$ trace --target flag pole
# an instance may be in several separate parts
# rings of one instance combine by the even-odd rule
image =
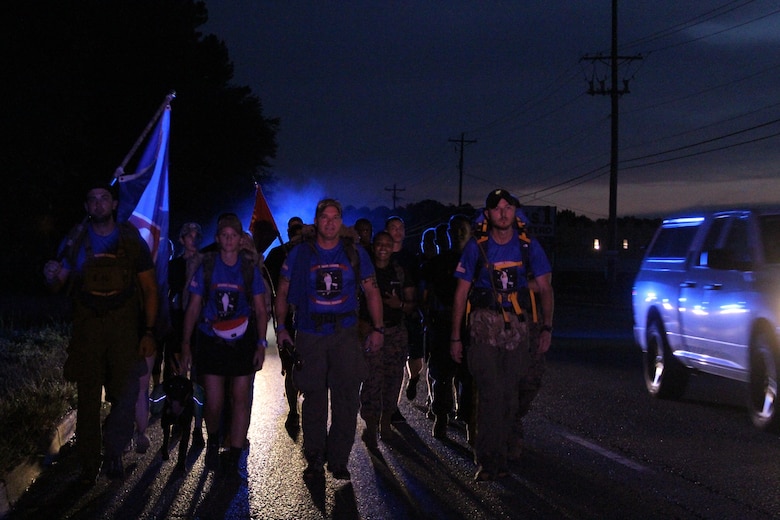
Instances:
[[[121,163],[114,172],[114,177],[111,182],[112,186],[120,176],[124,175],[124,169],[127,164],[134,155],[138,149],[160,117],[162,113],[176,96],[176,92],[172,89],[166,96],[163,102],[158,109],[130,150]]]
[[[172,89],[166,96],[163,103],[160,106],[120,165],[115,171],[113,178],[110,183],[113,186],[121,175],[124,175],[124,168],[147,136],[162,114],[165,109],[176,96],[176,92]],[[57,260],[61,261],[65,256],[69,255],[72,248],[83,232],[89,217],[85,216],[80,223],[73,227],[68,235],[66,243],[58,253]]]

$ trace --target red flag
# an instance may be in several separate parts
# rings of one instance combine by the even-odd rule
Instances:
[[[267,249],[280,234],[272,214],[266,201],[259,184],[256,187],[256,198],[254,208],[249,227],[249,230],[253,237],[258,252],[262,253]]]

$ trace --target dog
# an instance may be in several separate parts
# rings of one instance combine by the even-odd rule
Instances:
[[[194,396],[194,387],[192,381],[183,375],[177,375],[166,378],[162,384],[164,389],[165,395],[160,421],[163,432],[163,440],[160,453],[163,461],[167,461],[169,457],[169,444],[172,426],[178,426],[181,433],[179,444],[178,456],[175,471],[182,473],[185,469],[186,457],[189,445],[192,422],[195,413]]]

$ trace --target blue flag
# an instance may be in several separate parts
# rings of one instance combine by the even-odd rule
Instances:
[[[117,221],[130,221],[138,230],[148,245],[155,263],[157,281],[160,297],[160,310],[165,312],[164,320],[160,325],[167,323],[167,291],[168,263],[171,252],[171,246],[168,238],[169,228],[168,154],[170,123],[170,104],[163,111],[151,136],[134,174],[123,174],[118,177],[120,192]]]

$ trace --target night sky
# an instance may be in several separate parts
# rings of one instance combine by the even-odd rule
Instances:
[[[347,205],[375,207],[401,205],[428,199],[458,204],[459,138],[475,142],[464,146],[463,201],[480,207],[487,192],[498,185],[514,191],[524,204],[552,205],[594,218],[608,216],[611,104],[609,95],[588,95],[589,81],[610,87],[608,60],[603,63],[582,58],[611,54],[611,1],[310,1],[208,0],[209,22],[202,30],[224,39],[235,66],[235,83],[250,86],[263,103],[265,117],[280,117],[279,151],[271,169],[279,181],[269,198],[272,210],[290,195],[313,197],[334,196]],[[778,144],[780,125],[780,1],[717,1],[637,0],[619,5],[618,24],[619,55],[642,59],[621,60],[619,87],[630,91],[620,97],[620,162],[617,215],[656,216],[688,206],[772,202],[779,198]]]

